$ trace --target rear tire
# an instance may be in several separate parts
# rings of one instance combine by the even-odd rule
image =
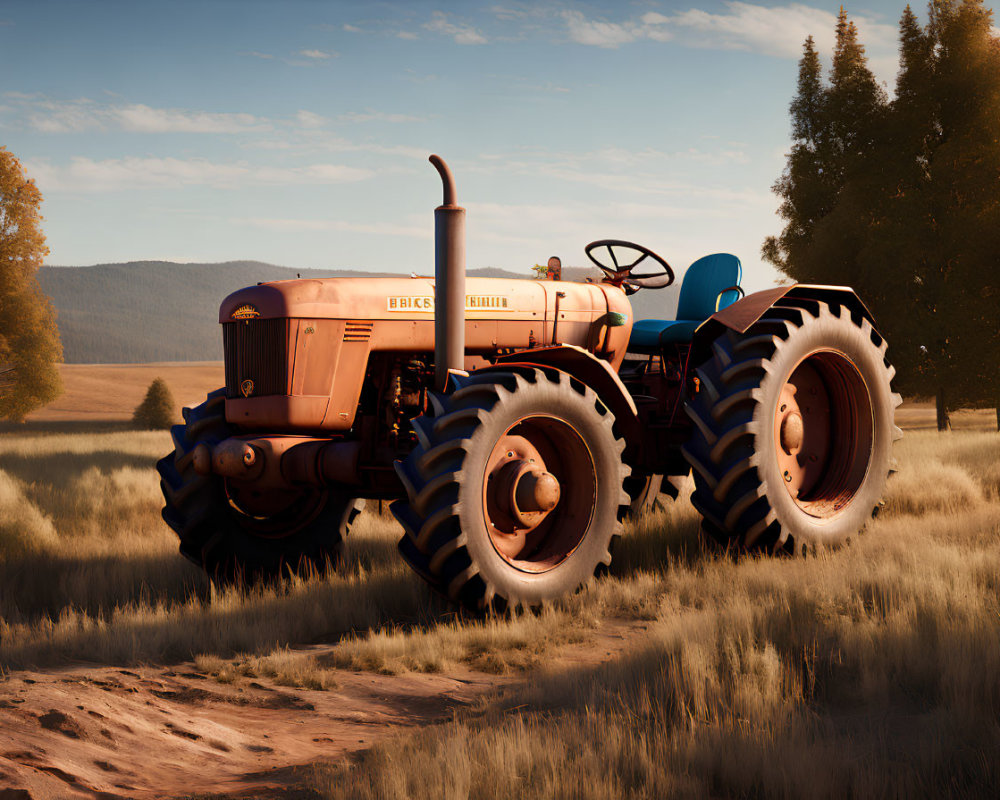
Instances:
[[[853,319],[845,305],[833,309],[824,302],[788,299],[771,308],[744,335],[728,330],[712,343],[712,356],[697,369],[700,389],[684,406],[694,424],[691,438],[682,450],[693,470],[695,485],[692,502],[703,517],[703,530],[725,547],[800,552],[841,545],[862,528],[877,510],[891,466],[891,445],[902,433],[894,424],[894,411],[902,399],[889,388],[894,371],[885,356],[886,344],[867,319]]]
[[[455,602],[475,611],[500,610],[518,606],[533,607],[573,592],[611,562],[611,550],[630,500],[622,485],[630,471],[620,458],[626,444],[613,433],[614,417],[592,390],[560,372],[547,373],[536,369],[529,373],[495,372],[459,378],[452,393],[431,395],[432,410],[411,422],[420,444],[396,468],[408,495],[390,508],[406,532],[399,549],[406,560],[433,588]],[[520,478],[508,479],[531,469],[555,478],[560,495],[547,512],[511,510],[510,497],[520,497]]]
[[[218,476],[197,474],[193,464],[193,451],[200,442],[213,446],[236,433],[225,421],[225,388],[209,394],[201,405],[184,411],[185,423],[170,429],[176,450],[156,463],[166,504],[162,511],[163,518],[179,537],[181,553],[204,569],[210,577],[224,583],[271,580],[293,573],[321,572],[340,561],[343,538],[364,504],[336,487],[301,492],[299,496],[290,499],[286,510],[272,518],[254,517],[242,511],[231,501],[225,480]]]

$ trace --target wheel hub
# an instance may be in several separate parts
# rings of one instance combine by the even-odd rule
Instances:
[[[546,470],[533,459],[516,459],[506,461],[497,473],[498,480],[496,499],[498,503],[518,528],[534,529],[558,503],[560,498],[560,487],[558,479]]]
[[[784,485],[798,506],[812,516],[826,518],[833,516],[848,504],[863,481],[870,456],[873,427],[870,396],[861,375],[850,360],[836,351],[818,351],[802,359],[781,388],[774,418],[774,451]]]
[[[796,411],[792,411],[784,416],[781,422],[780,433],[780,444],[785,453],[789,455],[795,455],[801,450],[804,436],[804,425],[802,415]]]
[[[484,521],[494,547],[500,555],[520,569],[530,572],[544,571],[565,559],[578,545],[586,529],[596,490],[596,475],[591,454],[576,429],[564,421],[549,417],[538,416],[521,420],[497,441],[487,462],[484,486]]]
[[[517,508],[531,512],[547,512],[552,510],[558,503],[560,496],[560,486],[558,480],[550,473],[533,469],[528,469],[521,476],[516,485],[513,498]]]

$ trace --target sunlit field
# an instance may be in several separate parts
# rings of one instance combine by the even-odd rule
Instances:
[[[1000,782],[1000,435],[987,432],[911,432],[895,448],[899,464],[880,516],[848,548],[807,558],[734,559],[701,544],[695,510],[683,499],[628,525],[610,573],[584,591],[536,614],[485,621],[462,617],[429,593],[396,555],[397,526],[386,516],[367,511],[352,531],[341,571],[266,590],[215,592],[199,571],[177,554],[175,537],[161,521],[155,459],[171,448],[167,434],[118,431],[105,433],[7,434],[0,438],[0,668],[6,671],[83,662],[119,665],[195,660],[198,669],[226,682],[259,674],[315,690],[335,686],[338,670],[442,672],[457,665],[524,677],[522,682],[450,722],[378,744],[357,762],[320,764],[300,770],[302,788],[322,797],[599,797],[683,795],[897,796],[989,794]],[[551,655],[564,643],[586,643],[602,625],[631,620],[648,621],[625,656],[598,667],[562,667]],[[338,645],[319,657],[295,648],[316,641]]]

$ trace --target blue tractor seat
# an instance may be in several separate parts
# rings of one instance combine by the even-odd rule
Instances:
[[[736,256],[724,252],[703,257],[691,264],[684,275],[679,298],[676,320],[642,320],[634,323],[628,347],[629,352],[649,354],[659,353],[662,345],[689,343],[698,327],[717,311],[737,301],[744,294],[740,286],[742,274],[741,263]]]

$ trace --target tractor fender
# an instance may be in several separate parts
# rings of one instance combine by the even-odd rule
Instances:
[[[795,305],[795,300],[817,300],[827,303],[833,308],[846,307],[857,323],[866,318],[873,326],[873,340],[880,345],[882,338],[875,329],[874,316],[851,287],[825,285],[791,284],[753,293],[717,312],[700,326],[695,333],[693,344],[694,364],[699,363],[710,354],[711,343],[727,328],[742,334],[761,318],[766,311],[775,305]]]
[[[602,402],[614,414],[619,436],[623,437],[630,447],[639,442],[641,434],[637,409],[631,396],[618,375],[610,365],[583,348],[572,345],[555,345],[517,352],[498,357],[493,365],[476,370],[476,374],[492,371],[506,371],[539,368],[564,372],[594,390]]]

